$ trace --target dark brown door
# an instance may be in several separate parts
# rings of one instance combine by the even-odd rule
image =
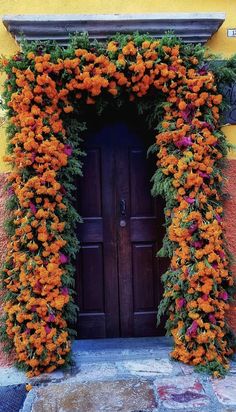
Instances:
[[[162,327],[156,328],[156,314],[161,295],[161,286],[160,277],[166,266],[166,261],[156,258],[156,253],[161,244],[163,233],[163,203],[160,199],[154,200],[150,195],[151,186],[150,179],[155,169],[155,161],[146,158],[147,148],[150,144],[147,138],[124,123],[114,123],[103,127],[98,131],[87,136],[84,146],[87,154],[84,164],[84,177],[80,179],[78,186],[78,208],[85,222],[79,226],[78,236],[81,241],[81,248],[78,259],[77,273],[78,302],[80,309],[78,328],[78,334],[80,338],[146,336],[154,336],[163,333]]]

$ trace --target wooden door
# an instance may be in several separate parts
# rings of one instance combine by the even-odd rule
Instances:
[[[151,186],[150,179],[155,169],[155,161],[146,158],[147,148],[150,142],[126,124],[119,122],[104,126],[98,131],[87,136],[84,146],[87,154],[84,164],[84,176],[80,180],[78,186],[78,209],[83,217],[84,223],[79,225],[78,236],[81,241],[81,249],[78,257],[77,273],[78,302],[80,309],[77,335],[81,338],[147,336],[162,334],[163,328],[156,328],[156,313],[161,294],[161,286],[160,277],[166,266],[166,261],[156,258],[156,253],[160,246],[163,236],[163,203],[160,199],[154,200],[150,193]]]

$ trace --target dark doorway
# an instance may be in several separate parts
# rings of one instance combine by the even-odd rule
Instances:
[[[84,147],[87,155],[84,161],[83,178],[79,179],[78,186],[78,209],[85,223],[79,225],[78,236],[81,242],[81,248],[78,256],[77,267],[77,280],[78,302],[80,309],[78,325],[78,337],[83,338],[154,336],[163,334],[163,326],[156,327],[156,314],[162,291],[160,278],[167,266],[167,260],[162,258],[156,258],[156,252],[161,246],[164,231],[163,226],[163,201],[159,198],[154,200],[151,195],[151,184],[150,180],[155,170],[155,156],[147,160],[147,149],[153,142],[142,127],[120,121],[107,121],[95,131],[91,131],[85,138]]]

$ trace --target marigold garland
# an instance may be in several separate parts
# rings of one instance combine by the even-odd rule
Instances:
[[[2,65],[8,77],[5,83],[5,97],[11,124],[9,128],[10,152],[6,159],[13,167],[8,186],[12,208],[11,234],[2,279],[6,293],[4,310],[6,314],[5,322],[7,335],[16,352],[17,361],[27,369],[29,376],[51,371],[66,362],[70,348],[70,338],[65,311],[69,304],[73,308],[72,288],[66,282],[68,272],[73,273],[73,265],[66,228],[73,212],[69,190],[64,190],[63,177],[70,164],[77,165],[77,174],[80,170],[78,145],[68,141],[68,133],[64,126],[65,115],[84,105],[98,104],[99,99],[119,101],[125,94],[144,111],[147,106],[152,127],[159,131],[152,149],[156,153],[158,170],[153,178],[153,195],[161,194],[167,200],[165,210],[167,231],[163,249],[171,258],[170,268],[163,277],[165,290],[159,313],[168,312],[167,330],[173,335],[175,346],[171,356],[188,364],[199,365],[219,375],[228,365],[227,356],[232,353],[224,313],[229,307],[228,299],[233,280],[228,268],[228,257],[224,247],[221,198],[222,175],[220,161],[227,153],[227,145],[223,134],[219,130],[219,108],[223,98],[218,92],[213,72],[203,62],[204,49],[199,46],[184,46],[180,40],[167,36],[158,42],[146,36],[124,36],[118,35],[104,47],[91,45],[86,37],[76,38],[66,50],[49,44],[25,44],[22,51],[9,60],[3,60]],[[151,112],[146,100],[154,101]],[[75,240],[73,251],[72,256],[76,248]]]

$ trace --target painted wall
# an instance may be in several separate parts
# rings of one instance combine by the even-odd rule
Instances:
[[[8,15],[29,14],[78,14],[82,13],[89,14],[136,13],[180,12],[226,12],[226,20],[219,30],[208,43],[209,48],[215,53],[219,53],[223,56],[229,56],[236,52],[236,38],[227,38],[227,28],[231,28],[236,27],[235,14],[236,16],[236,1],[232,0],[200,0],[193,2],[182,0],[172,0],[168,2],[165,0],[89,0],[84,1],[72,0],[0,0],[0,16]],[[5,28],[0,17],[0,53],[7,56],[13,54],[19,47]],[[5,150],[5,128],[3,125],[0,129],[0,172],[8,171],[7,166],[2,160]],[[224,129],[229,141],[236,144],[236,126],[226,126]],[[236,159],[236,153],[231,153],[230,157]],[[1,93],[1,87],[3,80],[3,76],[0,80],[0,95]]]

